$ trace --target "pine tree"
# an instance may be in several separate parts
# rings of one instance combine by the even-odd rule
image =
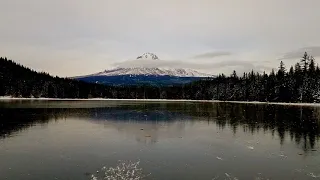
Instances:
[[[294,74],[294,70],[293,66],[291,66],[289,72],[289,76],[291,76],[291,78]]]
[[[270,74],[270,76],[273,76],[271,77],[275,76],[275,73],[273,68]]]
[[[302,73],[301,67],[299,63],[296,63],[295,66],[295,74],[298,75],[299,74],[300,76],[301,71]]]
[[[302,67],[302,71],[305,73],[306,73],[308,69],[309,59],[309,54],[308,56],[307,52],[305,52],[300,62]]]
[[[315,72],[318,77],[320,74],[320,69],[318,65],[317,64]]]
[[[236,79],[238,78],[237,74],[235,70],[233,70],[233,72],[231,76]]]
[[[278,76],[281,80],[285,75],[285,71],[286,72],[285,66],[282,60],[280,63],[280,64],[278,72]]]
[[[283,62],[284,61],[280,61],[280,63],[279,70],[283,72],[287,71],[286,70],[285,66]]]
[[[315,73],[315,69],[316,71],[315,66],[315,64],[314,59],[311,55],[310,57],[310,61],[308,71],[309,69],[309,73],[312,77]]]

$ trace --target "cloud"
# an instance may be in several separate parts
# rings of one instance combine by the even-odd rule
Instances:
[[[275,60],[279,58],[279,52],[289,52],[282,58],[299,58],[303,55],[303,51],[296,52],[292,50],[302,47],[311,47],[313,56],[319,56],[320,38],[319,34],[320,24],[319,19],[320,13],[319,8],[320,0],[238,0],[234,1],[230,0],[136,0],[132,1],[124,0],[27,0],[0,0],[0,56],[6,56],[28,66],[62,76],[74,76],[80,74],[93,73],[106,68],[125,59],[134,58],[145,52],[155,52],[162,59],[174,59],[179,60],[170,63],[166,62],[160,65],[184,66],[217,72],[231,72],[236,64],[239,69],[257,68],[258,64],[265,65],[264,60],[272,61],[274,67],[278,66]],[[191,60],[192,56],[194,61],[190,62],[183,59]],[[211,50],[226,50],[215,52]],[[206,63],[209,58],[211,64]],[[299,13],[303,9],[304,13]],[[249,60],[252,65],[248,64]]]
[[[200,62],[202,63],[196,63],[188,61],[174,60],[129,60],[119,63],[115,63],[114,66],[116,66],[125,68],[136,67],[157,68],[181,68],[200,69],[211,69],[214,67],[223,67],[233,65],[231,66],[240,65],[244,65],[246,66],[251,63],[237,61],[229,62],[222,62],[206,63]]]
[[[232,54],[231,52],[222,51],[218,52],[209,52],[197,55],[192,58],[199,59],[212,58],[222,56],[227,56]]]
[[[320,55],[320,46],[312,46],[308,47],[300,48],[300,49],[288,52],[281,58],[280,59],[280,60],[285,59],[300,59],[306,51],[309,55],[310,55],[314,57],[319,57]]]

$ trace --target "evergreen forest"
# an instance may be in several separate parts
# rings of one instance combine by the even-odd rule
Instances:
[[[0,58],[0,96],[44,98],[106,98],[129,99],[180,99],[203,100],[240,101],[280,102],[300,102],[307,103],[320,102],[320,68],[315,62],[314,58],[305,52],[299,61],[293,66],[287,68],[281,60],[278,68],[274,69],[269,73],[260,73],[253,71],[238,75],[235,70],[229,75],[220,74],[213,78],[207,78],[187,84],[167,86],[158,86],[145,84],[141,85],[128,85],[116,86],[88,83],[68,78],[54,77],[44,72],[37,72],[31,69],[6,58]]]

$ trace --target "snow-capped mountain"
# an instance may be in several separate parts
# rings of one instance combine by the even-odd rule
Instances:
[[[75,77],[73,78],[92,83],[113,84],[122,84],[120,85],[127,84],[148,83],[155,84],[179,84],[191,82],[195,80],[198,80],[202,78],[215,77],[209,74],[199,72],[195,70],[190,69],[176,68],[170,68],[150,67],[146,67],[140,66],[142,67],[117,67],[106,70],[96,73],[88,75]],[[144,60],[150,61],[155,60],[160,60],[156,54],[150,53],[144,53],[144,54],[136,58],[137,61]]]
[[[158,60],[159,59],[158,56],[152,53],[148,52],[149,53],[145,53],[140,56],[137,57],[137,59],[144,59],[149,60],[147,59],[152,60]]]
[[[199,72],[194,70],[188,69],[179,69],[159,68],[154,68],[138,67],[134,67],[132,68],[116,68],[108,70],[103,71],[98,73],[89,75],[90,76],[110,76],[129,75],[144,75],[148,76],[152,75],[157,76],[168,76],[187,77],[212,77],[212,75],[207,74]]]

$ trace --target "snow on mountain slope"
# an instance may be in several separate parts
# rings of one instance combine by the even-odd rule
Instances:
[[[131,75],[135,76],[135,75],[156,76],[166,76],[187,77],[213,77],[213,75],[208,74],[199,72],[195,70],[189,69],[178,68],[152,67],[117,67],[110,69],[97,73],[84,76],[79,76],[74,78],[80,78],[96,76],[116,76],[127,75]],[[155,54],[151,53],[145,53],[142,55],[137,57],[136,61],[140,61],[141,62],[145,60],[149,61],[150,59],[150,63],[153,60],[157,60],[161,61]]]
[[[188,77],[212,77],[212,75],[199,72],[194,70],[188,69],[176,69],[156,68],[149,68],[139,67],[135,67],[133,68],[116,68],[109,70],[105,70],[105,71],[94,74],[88,75],[91,76],[110,76],[129,75],[146,75],[165,76],[169,76]]]

